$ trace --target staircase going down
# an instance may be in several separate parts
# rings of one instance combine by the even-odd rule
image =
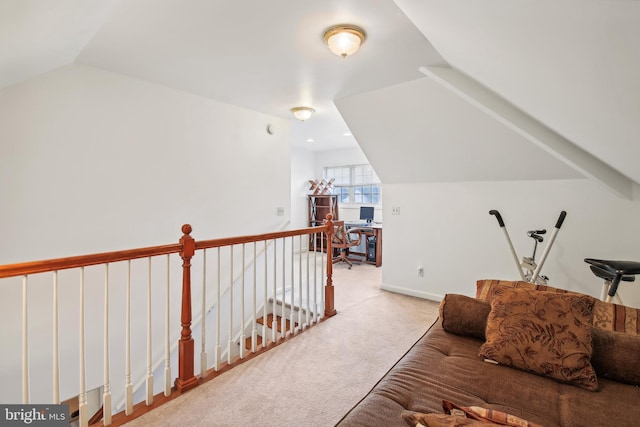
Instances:
[[[267,314],[266,318],[266,322],[261,310],[259,310],[260,317],[256,319],[256,323],[261,326],[257,328],[256,347],[261,347],[266,338],[266,345],[279,339],[292,333],[295,334],[308,327],[315,322],[320,313],[315,313],[311,309],[307,314],[307,306],[311,307],[313,305],[307,303],[305,295],[301,301],[295,301],[293,306],[288,302],[283,301],[290,301],[290,292],[288,290],[283,298],[279,296],[275,299],[276,314],[273,313],[274,299],[270,297],[268,306],[271,313]],[[252,341],[251,334],[245,338],[245,348],[251,352],[252,347]],[[292,317],[294,322],[292,329]],[[274,331],[274,321],[276,326]]]

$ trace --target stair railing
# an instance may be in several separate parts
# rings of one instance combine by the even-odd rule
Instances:
[[[15,398],[13,403],[31,404],[33,391],[37,394],[36,401],[57,404],[69,398],[61,399],[60,353],[69,354],[69,349],[59,346],[60,287],[68,284],[69,271],[78,271],[78,354],[78,387],[72,396],[78,395],[79,426],[87,426],[91,415],[88,410],[87,393],[87,361],[88,350],[99,346],[99,341],[86,342],[87,335],[93,340],[95,334],[87,334],[85,305],[103,295],[102,366],[102,426],[119,425],[131,420],[247,359],[270,349],[314,323],[335,315],[331,254],[332,218],[329,214],[323,226],[247,236],[198,241],[191,237],[192,227],[187,224],[182,227],[183,234],[178,243],[166,245],[0,266],[0,285],[21,283],[22,302],[20,311],[22,336],[21,341],[21,398]],[[42,388],[30,378],[30,335],[29,308],[34,296],[30,284],[41,294],[43,289],[51,288],[52,337],[51,362],[52,398],[43,397]],[[138,290],[140,271],[132,272],[146,258],[146,340],[145,400],[135,403],[134,399],[131,339],[140,340],[138,336],[132,337],[132,291]],[[114,320],[109,316],[114,310],[111,288],[122,284],[112,277],[121,272],[126,283],[124,311],[125,343],[123,393],[126,406],[123,412],[112,415],[112,345],[111,334],[119,336],[110,325]],[[152,306],[152,293],[157,294],[158,270],[166,267],[160,290],[165,296],[163,315],[164,379],[163,392],[154,395],[152,331],[158,329],[151,320],[159,308]],[[178,376],[171,385],[171,336],[171,311],[172,255],[181,259],[180,323],[179,334],[177,354]],[[202,289],[197,295],[202,301],[200,376],[195,375],[195,343],[192,334],[192,263],[197,253],[202,253]],[[214,362],[209,364],[207,352],[207,287],[212,280],[207,275],[206,251],[215,248],[217,252],[215,283],[215,312],[213,326],[215,331]],[[221,250],[229,247],[229,263],[227,269],[234,278],[234,252],[241,248],[241,280],[236,284],[232,278],[225,294],[221,285]],[[227,361],[222,363],[220,318],[226,293],[228,314]],[[235,342],[234,322],[240,327],[242,339],[247,318],[251,326],[249,354],[245,353],[245,341]],[[264,290],[261,308],[263,316],[262,341],[258,347],[257,291],[260,287]],[[234,318],[234,289],[241,291],[239,319]],[[250,316],[246,316],[245,291],[249,287],[251,295]],[[272,314],[272,334],[269,340],[267,315]],[[246,245],[252,247],[250,263],[246,263]],[[95,281],[96,269],[103,269],[103,279]],[[314,242],[318,241],[326,242],[318,253]],[[251,270],[251,279],[248,287],[245,272]],[[0,316],[4,324],[16,323],[14,319],[5,319]],[[258,286],[258,274],[263,278],[262,287]],[[284,314],[287,304],[290,310],[288,319]],[[69,394],[69,385],[64,383],[65,393]],[[321,273],[318,281],[318,258]],[[278,308],[280,324],[276,323]],[[317,301],[318,287],[321,300]],[[264,267],[258,268],[258,259]],[[268,288],[274,290],[270,297]],[[294,273],[297,265],[297,281]],[[93,294],[87,299],[86,292]]]

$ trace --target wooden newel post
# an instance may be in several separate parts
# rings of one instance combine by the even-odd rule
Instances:
[[[194,341],[191,334],[191,323],[192,319],[191,300],[191,259],[195,252],[195,240],[189,235],[193,228],[188,224],[184,224],[182,228],[183,235],[180,241],[182,248],[180,255],[183,261],[182,299],[181,312],[181,324],[182,328],[179,343],[179,352],[178,356],[179,374],[175,381],[175,386],[178,391],[185,391],[197,385],[198,380],[194,373]]]
[[[332,261],[333,255],[332,240],[332,236],[334,233],[334,224],[332,221],[332,214],[327,214],[325,223],[327,240],[327,263],[325,292],[325,310],[324,315],[326,319],[337,314],[334,304],[334,289],[332,281]]]

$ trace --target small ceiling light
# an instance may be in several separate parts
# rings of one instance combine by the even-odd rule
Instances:
[[[316,111],[312,108],[308,107],[295,107],[291,109],[291,111],[296,119],[303,121],[311,117],[311,115]]]
[[[306,141],[307,143],[311,143],[315,142],[314,139],[310,138],[309,137]]]
[[[356,52],[365,39],[365,34],[363,29],[359,27],[351,25],[337,25],[326,30],[323,37],[326,44],[333,53],[344,58]]]

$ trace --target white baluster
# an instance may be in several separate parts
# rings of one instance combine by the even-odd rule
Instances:
[[[127,265],[126,303],[125,336],[125,344],[125,390],[126,404],[125,415],[131,415],[133,411],[133,390],[131,374],[131,260],[127,260]]]
[[[230,301],[229,306],[229,331],[227,357],[229,366],[232,364],[233,342],[233,269],[233,246],[230,246],[230,273],[229,296]]]
[[[241,307],[240,314],[240,340],[239,353],[241,359],[243,360],[246,346],[245,337],[245,269],[246,271],[245,262],[245,242],[242,245],[241,281],[241,290],[240,303]]]
[[[28,275],[23,275],[23,284],[22,289],[23,293],[22,298],[22,362],[22,403],[26,404],[30,403],[29,392],[29,367],[28,344],[28,313],[27,309],[28,305],[27,295]]]
[[[80,382],[79,405],[79,427],[88,427],[87,401],[86,392],[85,367],[85,338],[84,330],[85,326],[84,321],[84,267],[80,267],[80,284],[79,307],[79,377]]]
[[[59,389],[60,391],[59,374],[59,350],[58,327],[58,294],[57,271],[53,271],[53,320],[52,318],[53,325],[53,404],[60,404],[60,396]]]
[[[257,244],[254,240],[253,245],[253,291],[252,300],[253,304],[252,313],[252,329],[251,338],[252,346],[251,351],[256,353],[257,341],[257,321],[256,317],[257,307],[257,253],[256,246]]]
[[[321,256],[321,270],[320,275],[321,279],[320,284],[321,293],[320,291],[321,298],[319,311],[318,315],[321,320],[324,316],[325,298],[324,288],[326,285],[326,263],[332,262],[332,255],[329,251],[329,247],[327,244],[326,255],[324,250],[321,254],[325,254]],[[329,238],[327,234],[327,243]],[[324,240],[323,238],[322,243],[323,247]]]
[[[171,393],[171,376],[170,355],[171,351],[170,346],[170,256],[168,253],[166,256],[166,295],[165,318],[165,367],[164,371],[165,375],[165,384],[164,395],[168,397]]]
[[[277,292],[277,241],[275,238],[273,241],[273,288],[272,311],[272,326],[271,324],[272,332],[272,342],[276,343],[277,339],[277,320],[276,316],[277,312],[276,296]]]
[[[262,336],[263,338],[262,343],[262,347],[266,347],[267,343],[267,317],[268,295],[268,282],[267,278],[268,270],[268,251],[267,240],[264,240],[264,296],[263,313]]]
[[[109,353],[109,264],[106,262],[105,267],[104,303],[104,372],[103,406],[103,424],[106,426],[111,424],[112,420],[112,412],[110,382],[110,375],[109,370],[110,366]]]
[[[311,304],[310,283],[310,249],[307,244],[306,257],[306,289],[307,293],[306,318],[306,327],[310,326],[311,317],[310,308]],[[308,243],[308,237],[307,240]]]
[[[151,256],[148,259],[148,272],[147,295],[147,364],[146,371],[147,369],[146,382],[146,402],[147,406],[153,404],[153,382],[152,359],[152,323],[151,309],[152,273]]]
[[[286,238],[282,238],[282,291],[281,298],[282,302],[281,307],[281,338],[284,338],[286,335],[286,322],[285,307],[286,275]]]
[[[202,331],[201,340],[201,370],[200,377],[205,379],[207,368],[206,336],[206,306],[207,302],[206,293],[206,273],[207,261],[206,257],[207,253],[207,249],[203,249],[203,271],[202,294],[201,319],[201,333]]]
[[[217,249],[217,269],[216,292],[217,293],[216,300],[216,343],[215,366],[215,370],[218,371],[220,367],[221,359],[221,351],[222,353],[220,338],[220,328],[221,294],[220,290],[221,284],[221,267],[220,246]]]
[[[316,248],[314,248],[314,265],[313,272],[314,270],[313,279],[313,323],[317,323],[317,277],[318,273],[317,266],[318,252]]]
[[[304,323],[302,317],[303,309],[302,276],[302,234],[299,237],[298,263],[298,277],[299,281],[298,282],[299,289],[298,296],[299,294],[298,313],[298,327],[301,331],[304,327]]]
[[[293,334],[295,330],[295,312],[294,308],[295,296],[295,283],[294,272],[295,268],[294,263],[294,237],[291,235],[290,260],[291,265],[290,272],[290,286],[291,290],[290,307],[290,333]]]

